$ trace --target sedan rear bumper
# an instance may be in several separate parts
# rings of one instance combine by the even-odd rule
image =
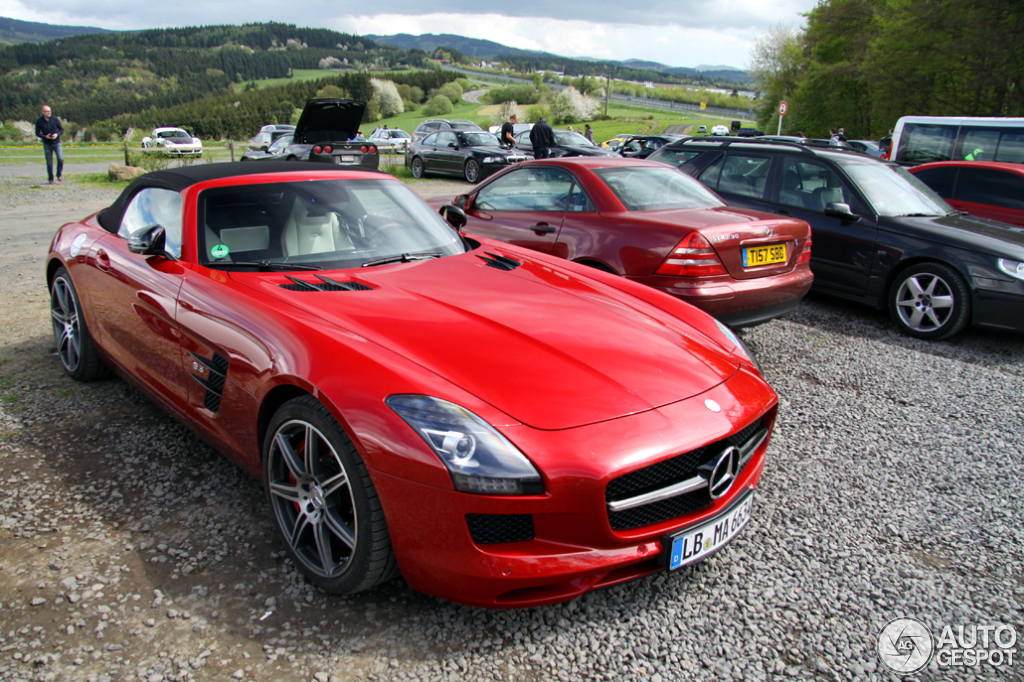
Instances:
[[[808,292],[813,284],[813,274],[805,263],[786,274],[743,280],[729,279],[719,282],[660,276],[628,277],[634,281],[647,285],[687,302],[734,328],[757,325],[791,312]]]

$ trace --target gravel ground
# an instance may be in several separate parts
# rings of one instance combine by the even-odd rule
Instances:
[[[326,596],[305,582],[284,556],[258,485],[119,379],[81,386],[66,378],[54,353],[42,267],[49,238],[59,223],[80,217],[110,202],[112,191],[36,188],[16,179],[0,188],[0,589],[0,680],[317,680],[634,680],[895,679],[879,666],[874,641],[885,622],[905,615],[923,620],[937,636],[943,625],[1011,625],[1024,638],[1024,530],[1021,525],[1024,467],[1024,352],[1020,338],[967,331],[949,342],[925,343],[899,336],[884,314],[813,295],[791,316],[744,332],[781,399],[780,417],[750,524],[732,545],[698,565],[593,593],[564,605],[517,611],[486,611],[453,605],[412,592],[401,580],[349,598]],[[1024,679],[1024,663],[1013,667],[923,671],[918,679]],[[422,195],[454,195],[467,186],[461,182],[415,184]]]

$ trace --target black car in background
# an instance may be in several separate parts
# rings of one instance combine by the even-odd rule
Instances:
[[[315,99],[307,101],[293,133],[283,135],[268,146],[249,150],[242,157],[241,161],[270,160],[309,161],[374,170],[379,169],[379,152],[376,145],[367,141],[359,135],[359,127],[365,108],[365,102],[341,99]]]
[[[967,325],[1024,333],[1024,230],[958,212],[902,167],[854,151],[735,139],[727,141],[690,140],[666,146],[648,158],[674,165],[719,193],[729,204],[799,218],[812,225],[812,266],[815,290],[888,310],[900,331],[921,339],[942,339],[954,335]]]
[[[445,130],[472,131],[483,131],[481,127],[472,121],[460,119],[444,119],[436,118],[434,119],[428,119],[420,123],[414,131],[412,137],[413,142],[421,139],[434,132]]]
[[[690,138],[690,136],[679,134],[663,134],[646,136],[640,135],[629,137],[615,150],[622,156],[630,158],[647,158],[656,151],[667,144]]]
[[[468,131],[445,129],[428,135],[412,143],[406,155],[406,166],[417,179],[428,173],[436,173],[461,176],[471,183],[475,183],[493,173],[516,163],[534,158],[521,150],[504,148],[500,145],[496,136],[484,130]]]
[[[556,144],[551,150],[551,157],[582,156],[619,156],[616,152],[599,146],[589,140],[581,134],[570,131],[553,129]],[[525,131],[515,136],[517,149],[529,155],[533,156],[533,148],[530,138],[530,131]]]

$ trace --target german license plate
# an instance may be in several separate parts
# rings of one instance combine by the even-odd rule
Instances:
[[[786,248],[784,244],[773,245],[743,248],[743,267],[747,268],[778,263],[782,263],[786,262]]]
[[[671,553],[669,561],[669,569],[674,570],[710,555],[733,539],[750,520],[752,504],[754,495],[752,490],[721,514],[695,528],[668,537],[671,542]]]

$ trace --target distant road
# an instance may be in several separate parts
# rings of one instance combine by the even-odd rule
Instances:
[[[462,98],[464,101],[475,104],[482,104],[479,100],[480,97],[488,91],[485,89],[479,89],[477,90],[473,90],[463,93]]]
[[[613,93],[610,98],[610,102],[615,103],[682,113],[694,113],[711,117],[748,122],[753,122],[753,112],[710,106],[702,111],[699,105],[667,101],[663,100],[629,96],[617,93]],[[508,83],[517,83],[532,84],[533,80],[515,76],[487,74],[487,77]],[[471,70],[449,65],[442,65],[443,68],[479,78],[481,74]],[[545,84],[554,89],[563,89],[568,86],[557,83],[550,82]]]

